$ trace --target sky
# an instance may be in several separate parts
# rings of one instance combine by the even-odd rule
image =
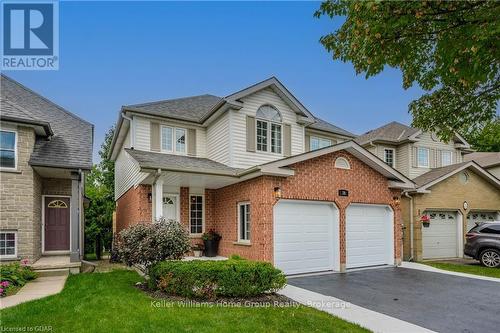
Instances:
[[[409,124],[408,104],[423,93],[419,88],[403,89],[401,74],[398,70],[387,68],[380,74],[367,80],[363,74],[356,75],[351,63],[335,62],[319,42],[321,36],[333,31],[342,24],[342,19],[314,18],[313,14],[320,2],[75,2],[62,1],[59,6],[60,24],[59,71],[5,71],[6,74],[72,112],[94,124],[94,163],[99,161],[98,152],[106,131],[115,123],[121,106],[125,105],[208,93],[220,96],[224,96],[275,75],[314,115],[356,134],[361,134],[391,121],[398,121]]]

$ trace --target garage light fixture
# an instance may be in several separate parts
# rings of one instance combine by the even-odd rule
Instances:
[[[274,197],[278,199],[282,197],[282,191],[280,187],[275,187],[273,193],[274,193]]]
[[[400,197],[396,196],[395,196],[392,198],[395,204],[395,205],[399,205],[400,203]]]

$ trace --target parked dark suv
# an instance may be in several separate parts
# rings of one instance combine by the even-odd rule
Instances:
[[[494,222],[487,222],[479,224],[470,230],[466,235],[466,243],[464,247],[464,254],[482,262],[480,263],[487,267],[500,267],[500,221],[496,221]]]

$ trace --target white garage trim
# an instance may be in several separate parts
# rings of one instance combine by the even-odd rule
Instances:
[[[346,242],[345,246],[346,250],[346,269],[382,265],[395,265],[395,260],[394,255],[395,251],[394,230],[394,211],[390,206],[386,205],[351,203],[346,209],[346,234],[345,236]],[[354,239],[356,231],[351,229],[356,225],[362,229],[378,222],[378,226],[384,227],[378,239],[371,234],[368,239]],[[361,242],[366,241],[372,241],[374,246],[380,251],[379,254],[366,252],[366,256],[365,260],[360,259],[358,255],[353,254],[356,250],[363,252],[365,243],[357,247],[355,241]],[[355,208],[366,209],[380,208],[378,212],[384,214],[381,216],[375,216],[371,217],[364,212],[357,215],[352,213]],[[360,230],[357,234],[363,238],[367,236],[368,231]],[[375,217],[379,217],[378,221]],[[368,258],[371,254],[372,258]]]
[[[277,202],[273,208],[273,253],[274,263],[278,268],[283,267],[285,262],[280,263],[278,252],[288,245],[283,240],[283,234],[279,234],[286,225],[286,219],[294,219],[286,215],[286,205],[290,205],[296,204],[307,208],[309,206],[312,210],[316,206],[323,206],[330,207],[332,215],[328,217],[331,227],[328,227],[330,234],[327,241],[329,248],[327,251],[331,251],[330,261],[320,269],[316,269],[312,267],[298,265],[295,267],[284,269],[285,274],[297,274],[314,272],[327,270],[340,271],[340,241],[339,218],[339,210],[334,202],[326,201],[292,200],[282,199]],[[306,225],[307,221],[301,224],[300,217],[295,225],[301,227]],[[295,206],[288,206],[293,208]],[[306,208],[304,211],[306,215]]]

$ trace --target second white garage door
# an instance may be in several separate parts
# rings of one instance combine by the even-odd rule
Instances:
[[[394,244],[393,215],[392,210],[387,206],[363,204],[351,204],[346,211],[346,268],[352,268],[390,264],[394,265]]]
[[[274,264],[286,274],[295,274],[313,272],[326,271],[338,269],[335,262],[339,260],[338,255],[338,215],[336,207],[331,203],[308,201],[280,200],[274,208]]]
[[[456,212],[448,211],[430,211],[425,213],[430,217],[429,227],[422,226],[422,255],[424,259],[443,258],[453,258],[458,256],[458,229],[457,216]]]

